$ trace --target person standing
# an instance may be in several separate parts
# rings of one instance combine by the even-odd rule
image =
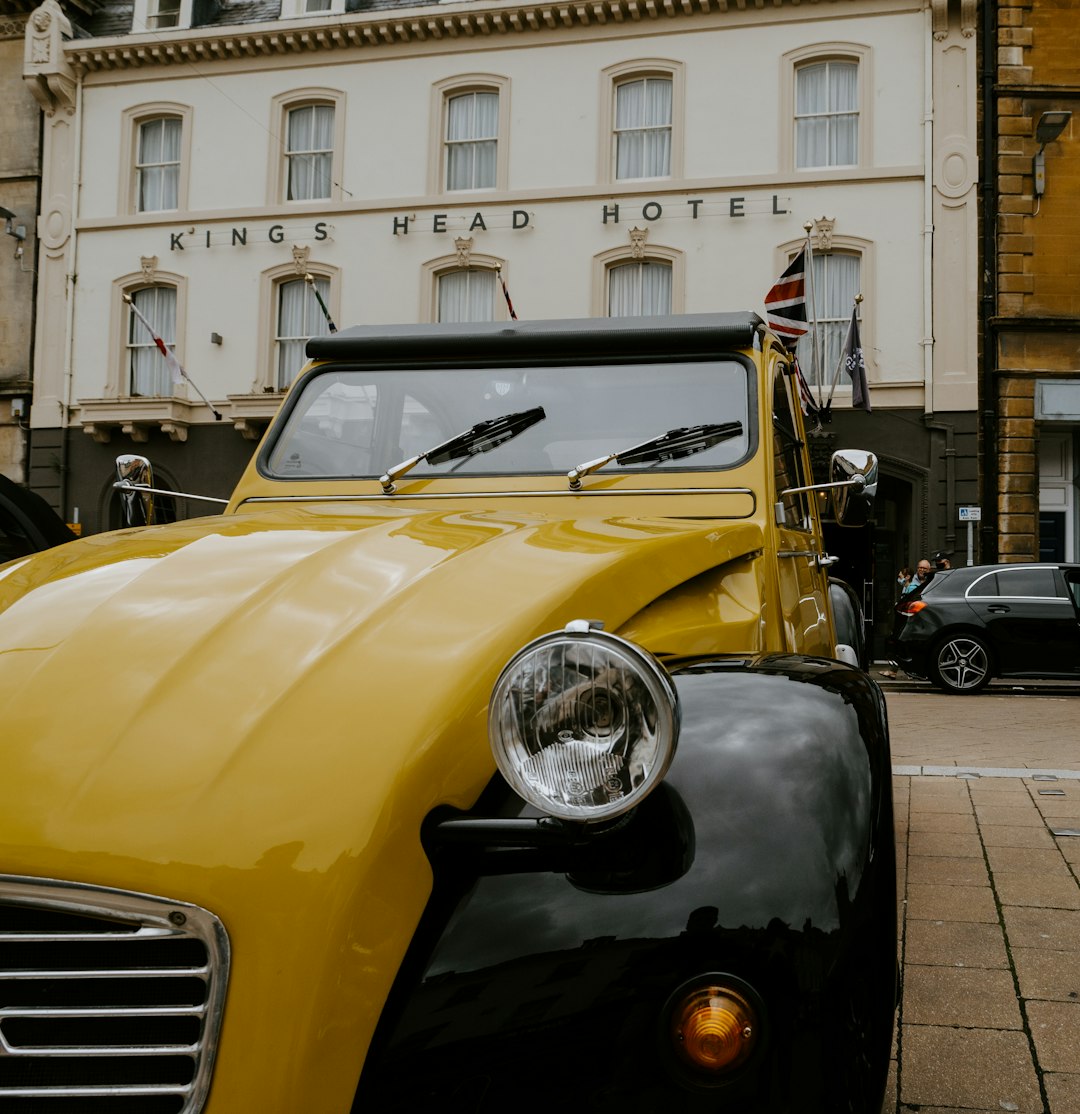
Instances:
[[[909,583],[903,590],[901,594],[902,597],[906,596],[912,592],[922,588],[932,577],[933,569],[928,558],[923,558],[918,561],[914,576]]]

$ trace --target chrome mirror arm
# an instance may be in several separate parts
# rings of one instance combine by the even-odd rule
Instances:
[[[166,489],[161,489],[133,482],[125,479],[113,482],[113,488],[122,492],[155,494],[178,498],[182,498],[227,505],[230,500],[222,498],[195,494]]]

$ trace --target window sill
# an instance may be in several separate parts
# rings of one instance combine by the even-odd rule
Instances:
[[[187,441],[187,432],[197,413],[206,408],[178,398],[152,397],[131,397],[114,399],[78,399],[79,421],[85,433],[101,444],[109,443],[114,432],[120,432],[138,443],[148,442],[151,431],[159,430],[175,442]]]

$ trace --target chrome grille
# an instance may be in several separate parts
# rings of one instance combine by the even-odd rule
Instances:
[[[215,1054],[229,963],[228,939],[220,920],[201,908],[160,898],[79,884],[0,875],[0,1110],[5,1114],[196,1114],[205,1103]]]

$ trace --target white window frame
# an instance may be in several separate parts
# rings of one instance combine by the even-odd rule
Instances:
[[[327,204],[343,201],[342,181],[345,134],[345,95],[339,90],[321,87],[309,87],[289,91],[272,98],[271,109],[272,133],[276,139],[270,145],[270,164],[268,170],[268,205],[286,204],[291,207],[307,207],[317,210],[325,209]],[[288,136],[289,115],[293,110],[318,105],[332,107],[334,112],[333,145],[331,161],[329,197],[304,200],[288,200],[289,169]]]
[[[684,177],[684,140],[686,128],[684,68],[682,61],[660,58],[647,58],[623,62],[603,69],[600,76],[599,151],[598,181],[608,183],[621,183],[665,181]],[[670,132],[670,162],[668,174],[654,178],[617,178],[616,98],[618,86],[647,78],[663,78],[671,81],[672,92]]]
[[[628,245],[597,254],[593,257],[591,311],[594,317],[609,317],[609,278],[611,270],[622,265],[638,262],[663,263],[671,268],[671,315],[685,313],[685,255],[677,249],[659,245],[649,245],[644,254],[636,256]]]
[[[783,54],[781,61],[780,117],[778,131],[780,145],[779,162],[781,171],[807,177],[836,178],[852,177],[858,170],[872,166],[873,134],[872,68],[873,60],[871,47],[859,43],[837,41],[809,45]],[[797,167],[796,162],[796,108],[797,70],[804,66],[830,62],[843,62],[857,65],[857,158],[855,163],[833,166]]]
[[[159,0],[135,0],[132,23],[132,34],[152,33],[187,29],[191,27],[193,0],[180,0],[177,22],[159,26],[156,22]]]
[[[432,84],[431,91],[428,191],[431,196],[443,195],[454,198],[506,190],[508,186],[509,154],[510,78],[492,73],[458,74]],[[495,181],[493,185],[471,189],[449,189],[447,185],[447,130],[450,99],[458,96],[477,92],[495,93],[498,97],[498,119],[496,141]]]
[[[190,154],[193,114],[191,106],[173,102],[154,102],[133,106],[125,110],[121,117],[122,132],[120,157],[119,212],[152,216],[164,212],[182,212],[188,209],[189,201]],[[141,129],[143,125],[164,118],[174,118],[180,121],[181,132],[180,155],[177,176],[177,205],[175,210],[143,210],[139,208],[139,158]]]

